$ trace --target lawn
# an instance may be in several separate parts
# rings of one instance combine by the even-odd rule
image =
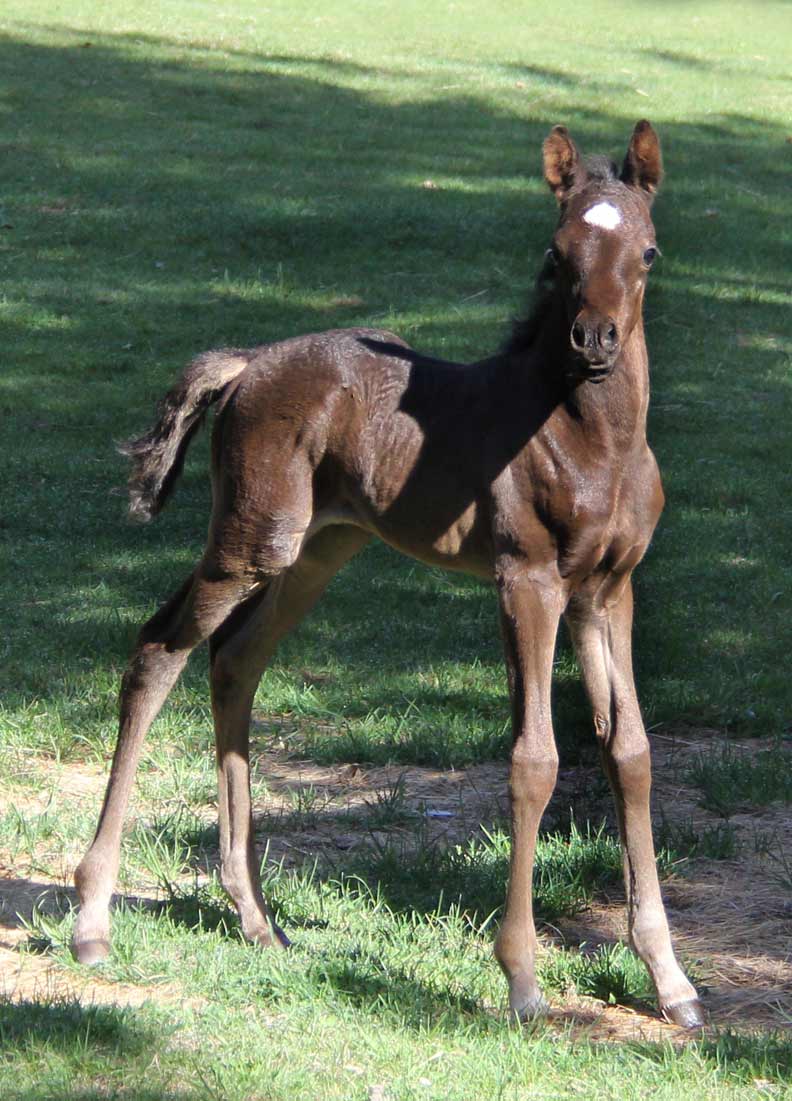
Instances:
[[[122,886],[148,903],[116,913],[116,946],[95,1005],[77,996],[86,979],[67,959],[69,877],[94,824],[115,732],[116,687],[138,625],[189,571],[202,547],[208,504],[205,437],[195,445],[174,501],[156,524],[137,529],[124,521],[124,466],[112,443],[148,426],[156,400],[191,356],[214,345],[250,345],[307,331],[360,324],[388,327],[432,353],[472,360],[495,348],[525,304],[554,224],[554,203],[539,174],[541,140],[560,121],[587,150],[621,156],[635,120],[650,117],[663,142],[667,179],[654,211],[661,251],[645,307],[654,387],[649,424],[669,503],[637,582],[636,673],[647,724],[661,744],[690,744],[667,767],[692,816],[682,823],[660,806],[668,890],[684,893],[722,868],[754,867],[789,906],[788,817],[792,683],[792,395],[789,270],[792,41],[787,3],[608,2],[574,11],[554,4],[364,3],[75,3],[5,0],[0,13],[0,323],[3,329],[0,602],[4,615],[0,688],[0,845],[2,922],[23,908],[38,955],[16,939],[3,967],[48,965],[46,984],[0,1004],[0,1093],[4,1097],[344,1098],[691,1097],[782,1096],[789,1073],[790,1045],[771,1032],[722,1031],[677,1050],[670,1033],[608,1045],[565,1018],[522,1034],[508,1031],[498,1012],[505,991],[489,950],[504,886],[503,790],[493,781],[446,837],[411,787],[431,769],[490,769],[508,753],[507,708],[493,593],[481,583],[426,569],[376,545],[351,563],[263,678],[255,711],[261,834],[275,835],[266,873],[298,946],[284,961],[246,950],[216,885],[211,726],[204,662],[197,655],[150,736],[130,825]],[[608,801],[593,781],[591,737],[574,659],[562,638],[555,671],[556,726],[567,785],[550,811],[540,903],[543,919],[591,922],[614,893],[614,852],[597,831]],[[612,942],[588,953],[549,947],[544,970],[553,993],[646,1007],[641,970]],[[364,795],[340,798],[334,785],[355,765],[368,780]],[[706,944],[687,960],[709,983]],[[279,788],[263,766],[292,771]],[[773,1023],[792,1020],[788,999]],[[38,885],[47,902],[31,913]]]

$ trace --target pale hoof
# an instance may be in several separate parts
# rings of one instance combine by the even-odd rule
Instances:
[[[520,1025],[528,1023],[547,1016],[550,1008],[549,1004],[541,993],[537,993],[519,1006],[510,1003],[510,1016],[513,1024]]]
[[[89,940],[73,941],[72,946],[72,955],[78,963],[88,966],[95,966],[103,962],[109,956],[110,944],[106,939],[87,939]]]
[[[661,1013],[665,1020],[689,1031],[700,1030],[704,1025],[704,1017],[703,1008],[698,998],[682,1002],[661,1008]]]

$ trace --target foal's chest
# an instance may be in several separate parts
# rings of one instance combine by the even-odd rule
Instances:
[[[626,463],[618,476],[613,479],[607,497],[609,504],[607,515],[601,515],[589,524],[573,524],[564,551],[563,566],[567,575],[581,580],[595,573],[610,574],[617,578],[630,573],[644,556],[664,505],[664,496],[656,462],[649,448],[645,446],[634,461]]]
[[[625,460],[558,464],[555,456],[541,455],[520,471],[515,471],[515,487],[520,495],[532,492],[532,524],[524,517],[519,525],[517,542],[528,550],[530,529],[535,529],[530,547],[536,547],[535,528],[537,520],[546,532],[545,553],[552,555],[557,573],[574,586],[594,573],[623,572],[633,569],[645,552],[663,505],[662,488],[653,455],[647,447]]]

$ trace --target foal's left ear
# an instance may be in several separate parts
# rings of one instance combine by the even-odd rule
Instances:
[[[623,164],[620,178],[625,184],[642,189],[648,196],[651,202],[663,176],[662,156],[658,137],[650,123],[644,119],[636,124]]]

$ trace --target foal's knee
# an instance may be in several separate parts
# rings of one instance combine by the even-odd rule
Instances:
[[[644,735],[642,739],[626,746],[612,745],[605,750],[610,771],[618,783],[619,788],[625,797],[643,801],[648,800],[651,786],[651,761],[648,741]]]
[[[555,746],[552,742],[539,746],[529,744],[523,736],[516,740],[512,753],[509,785],[512,802],[544,809],[555,788],[558,770],[558,756]]]
[[[173,679],[174,669],[178,672],[188,659],[186,653],[169,649],[165,643],[148,641],[142,635],[122,678],[120,689],[120,698],[122,710],[144,694],[157,694],[163,685],[169,686]]]

